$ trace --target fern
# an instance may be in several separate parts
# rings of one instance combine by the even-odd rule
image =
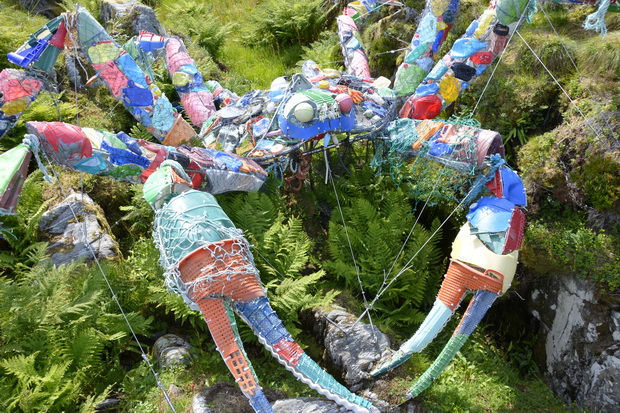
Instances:
[[[410,213],[411,205],[401,189],[395,188],[388,182],[376,177],[367,169],[361,169],[360,174],[336,182],[338,196],[345,220],[343,225],[336,198],[332,190],[328,197],[334,208],[331,214],[326,252],[329,258],[321,266],[335,279],[343,283],[346,289],[361,299],[360,282],[368,301],[372,300],[388,282],[402,272],[390,288],[384,291],[373,306],[372,315],[381,320],[386,327],[397,329],[410,329],[422,320],[422,310],[432,303],[442,273],[441,256],[438,246],[442,232],[430,237],[439,224],[435,222],[428,231],[419,222],[405,245],[407,235],[415,220],[415,216]],[[422,247],[428,239],[428,244]],[[408,262],[415,255],[414,260]]]
[[[107,287],[100,274],[82,264],[75,264],[56,268],[46,263],[39,264],[18,274],[15,279],[0,278],[0,328],[3,334],[0,350],[0,394],[4,400],[5,411],[76,411],[83,402],[92,403],[108,393],[111,384],[120,380],[124,373],[120,358],[129,335],[128,327],[110,299]],[[127,316],[138,335],[148,332],[152,320],[128,311]]]

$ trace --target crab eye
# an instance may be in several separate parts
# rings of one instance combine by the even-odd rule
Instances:
[[[314,109],[312,105],[306,102],[302,102],[295,106],[294,113],[295,118],[300,122],[306,123],[311,121],[314,117]]]

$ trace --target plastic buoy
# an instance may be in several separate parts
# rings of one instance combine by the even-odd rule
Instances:
[[[301,122],[307,122],[311,121],[314,117],[314,108],[309,103],[303,102],[297,105],[294,110],[294,115],[297,120]]]

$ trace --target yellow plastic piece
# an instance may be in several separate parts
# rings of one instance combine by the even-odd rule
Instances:
[[[443,30],[447,28],[448,27],[446,23],[442,21],[437,23],[437,30]]]
[[[446,102],[448,104],[454,101],[458,98],[460,86],[460,81],[451,75],[447,75],[441,80],[440,85],[440,93]]]
[[[3,111],[5,115],[12,115],[17,114],[23,112],[27,108],[31,101],[31,99],[29,96],[25,96],[8,102],[1,106],[1,110]]]
[[[187,85],[192,80],[192,76],[188,74],[183,72],[178,71],[174,73],[172,78],[172,82],[174,86],[181,87]]]
[[[115,59],[119,57],[120,50],[115,44],[110,42],[100,43],[96,45],[89,48],[88,53],[90,59],[93,64],[101,64]]]
[[[465,223],[461,228],[453,243],[451,258],[494,272],[498,272],[504,276],[503,282],[502,293],[505,293],[510,287],[515,274],[518,261],[518,250],[506,255],[497,254],[491,251],[474,235],[470,234],[469,224]]]
[[[328,89],[329,87],[329,82],[328,82],[324,80],[318,82],[318,87],[322,89]]]
[[[433,14],[437,17],[441,16],[446,10],[450,4],[452,0],[433,0],[431,4]]]
[[[83,132],[89,140],[90,141],[93,148],[100,149],[103,138],[103,134],[94,129],[85,127],[81,129]]]
[[[491,9],[489,8],[482,14],[478,20],[478,27],[474,33],[474,38],[479,38],[486,30],[489,26],[494,17],[495,17],[496,13],[495,9]]]
[[[322,70],[324,75],[328,78],[332,79],[334,78],[338,78],[341,76],[341,72],[335,69],[328,68]]]
[[[155,96],[160,97],[162,96],[162,93],[160,89],[153,83],[150,86],[149,84],[149,88]]]
[[[388,78],[381,76],[380,76],[373,81],[372,85],[377,88],[389,88],[391,83],[391,82]]]

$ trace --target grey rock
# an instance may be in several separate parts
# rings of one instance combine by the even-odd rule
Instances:
[[[137,0],[102,0],[100,10],[100,19],[104,24],[109,22],[120,18],[127,15],[134,6],[135,6],[141,3]]]
[[[150,7],[143,5],[139,4],[134,7],[132,11],[136,15],[132,23],[132,28],[134,33],[137,34],[141,31],[148,31],[160,35],[167,36],[167,33],[157,18],[154,12]]]
[[[207,400],[204,394],[196,394],[192,400],[192,413],[211,413],[211,411],[207,405]]]
[[[349,411],[346,408],[342,407],[330,400],[306,397],[301,398],[278,400],[273,405],[274,413],[345,413]]]
[[[39,229],[50,242],[48,249],[51,262],[58,266],[71,263],[80,259],[91,261],[95,259],[113,259],[119,255],[118,245],[111,236],[102,229],[107,223],[101,222],[105,219],[102,213],[96,214],[98,208],[89,195],[74,192],[58,205],[44,213],[39,224]]]
[[[577,278],[571,275],[556,276],[551,284],[531,290],[529,308],[532,315],[540,321],[539,342],[536,348],[536,358],[544,364],[545,376],[551,388],[564,400],[595,411],[606,412],[617,412],[620,406],[620,314],[617,310],[620,306],[618,299],[601,291],[595,283]]]
[[[353,391],[357,391],[363,387],[365,380],[370,379],[369,372],[376,363],[389,355],[390,339],[376,327],[361,322],[355,323],[356,318],[342,309],[336,309],[328,312],[318,309],[313,312],[314,324],[313,331],[317,333],[320,341],[324,344],[328,360],[342,372],[344,380],[348,388]]]
[[[153,347],[153,352],[157,361],[157,365],[162,368],[178,365],[189,365],[191,362],[191,352],[192,348],[190,344],[182,338],[173,334],[166,334],[158,339],[157,339]]]
[[[129,18],[131,21],[132,34],[137,34],[141,31],[148,31],[160,35],[167,36],[167,33],[157,18],[152,8],[146,6],[135,0],[102,0],[100,18],[105,23],[125,17]]]
[[[40,14],[45,16],[51,19],[57,16],[62,10],[59,0],[18,0],[18,4],[24,9],[34,14]]]
[[[118,408],[120,404],[120,400],[116,398],[109,398],[100,403],[95,407],[95,411],[100,412],[108,412],[117,411]]]

